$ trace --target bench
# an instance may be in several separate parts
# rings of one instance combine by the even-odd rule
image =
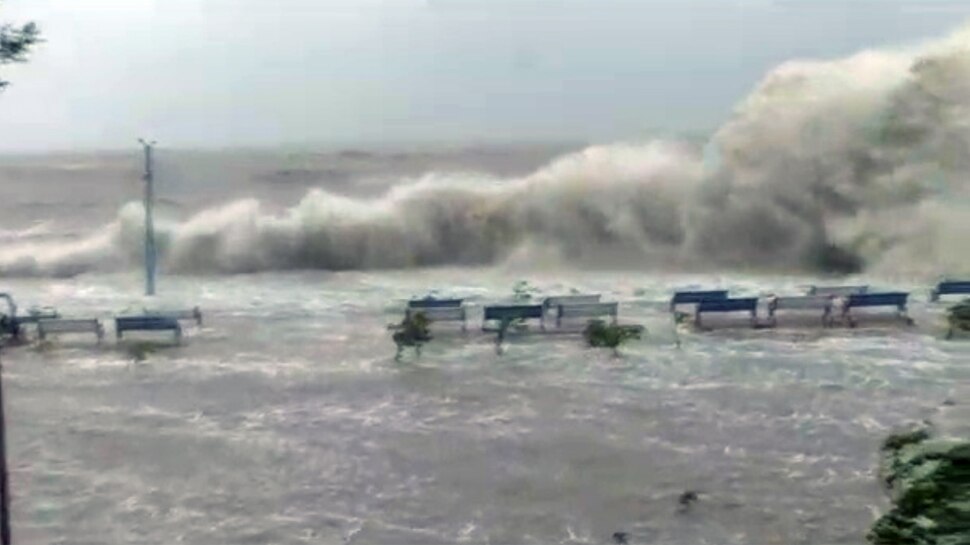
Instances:
[[[440,307],[408,308],[406,311],[406,319],[410,320],[414,314],[421,314],[427,318],[431,323],[440,322],[461,322],[463,331],[467,330],[467,316],[466,307],[462,306],[456,307]]]
[[[438,299],[427,298],[423,299],[416,299],[408,301],[408,309],[452,308],[463,306],[463,299]]]
[[[710,299],[699,301],[695,318],[695,325],[701,327],[701,315],[704,313],[719,313],[746,312],[750,313],[752,327],[757,326],[757,310],[758,298],[729,298],[725,299]]]
[[[810,286],[807,292],[807,295],[814,296],[819,296],[842,297],[857,294],[864,294],[868,292],[868,286]]]
[[[96,319],[43,319],[37,322],[38,336],[40,340],[45,340],[49,334],[72,333],[92,333],[96,335],[99,343],[103,340],[104,334],[104,329],[100,321]]]
[[[529,320],[534,319],[539,320],[541,328],[545,329],[544,319],[545,313],[542,305],[498,305],[494,306],[486,306],[484,309],[483,326],[482,327],[483,331],[488,331],[487,324],[494,321],[500,322],[507,322],[515,320]]]
[[[591,294],[589,295],[576,295],[554,296],[548,297],[543,300],[542,305],[545,311],[549,311],[562,305],[575,305],[599,303],[602,295],[596,294]]]
[[[118,340],[122,339],[124,331],[171,331],[174,333],[176,342],[181,342],[182,330],[178,320],[174,317],[147,315],[144,316],[119,317],[115,319],[116,333]]]
[[[15,339],[19,339],[22,330],[21,326],[25,324],[35,324],[41,320],[59,318],[58,312],[52,308],[32,309],[27,315],[23,316],[18,315],[18,307],[15,301],[11,295],[7,293],[0,293],[0,300],[5,301],[7,306],[7,312],[0,312],[0,335],[9,335]]]
[[[169,311],[161,310],[157,311],[153,310],[144,312],[146,316],[162,317],[174,319],[180,321],[190,320],[195,321],[198,326],[202,326],[203,320],[201,311],[198,306],[188,310],[175,310]]]
[[[814,295],[808,296],[776,297],[769,299],[768,306],[768,315],[772,325],[777,325],[776,312],[782,310],[805,310],[822,311],[821,317],[823,326],[831,325],[833,302],[833,296]]]
[[[707,300],[724,300],[728,299],[728,291],[724,290],[716,290],[712,291],[690,291],[676,292],[670,302],[670,311],[674,312],[677,306],[683,304],[697,304]]]
[[[900,318],[905,320],[910,321],[907,315],[907,301],[910,294],[903,292],[887,292],[885,293],[877,293],[855,294],[849,295],[844,306],[842,315],[843,319],[847,320],[850,326],[855,326],[855,321],[849,312],[854,308],[895,307]]]
[[[935,302],[939,301],[940,296],[947,295],[952,295],[959,294],[970,295],[970,281],[942,281],[931,292],[931,301]]]
[[[21,324],[36,324],[42,320],[52,320],[60,318],[60,314],[54,309],[42,309],[40,310],[31,310],[29,314],[25,315],[16,316],[16,320]]]
[[[556,326],[561,328],[563,319],[576,318],[581,318],[594,319],[603,316],[611,316],[613,324],[616,324],[618,319],[618,303],[613,302],[609,303],[590,303],[568,304],[562,304],[557,307]]]

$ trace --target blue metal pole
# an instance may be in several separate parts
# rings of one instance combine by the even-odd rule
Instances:
[[[156,258],[157,259],[153,218],[154,187],[153,156],[153,144],[142,140],[145,156],[145,199],[144,203],[145,211],[145,262],[146,284],[146,295],[151,296],[155,295]]]

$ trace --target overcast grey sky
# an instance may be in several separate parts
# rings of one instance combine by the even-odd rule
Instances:
[[[130,147],[137,136],[150,135],[170,146],[238,146],[515,140],[604,141],[641,137],[656,131],[705,131],[717,126],[768,69],[791,57],[837,57],[863,48],[906,43],[942,35],[970,19],[970,1],[926,0],[385,0],[5,0],[0,8],[0,21],[38,20],[48,39],[28,65],[3,68],[13,85],[0,97],[0,151]]]

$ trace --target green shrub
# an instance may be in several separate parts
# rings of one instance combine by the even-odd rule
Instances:
[[[588,324],[583,333],[584,338],[589,346],[595,348],[609,348],[613,350],[615,354],[618,354],[618,348],[624,343],[631,340],[638,340],[642,337],[643,328],[639,326],[611,324],[607,324],[604,320],[591,320]]]
[[[931,430],[924,428],[891,435],[883,444],[880,472],[894,503],[891,510],[874,524],[867,537],[874,545],[970,545],[970,444],[933,438]]]
[[[970,299],[968,299],[948,309],[947,319],[949,327],[947,338],[952,338],[957,331],[970,331]]]
[[[430,332],[430,321],[424,313],[419,312],[415,313],[408,313],[400,325],[392,327],[395,331],[391,337],[396,345],[397,349],[395,360],[399,361],[405,348],[409,347],[413,347],[417,355],[420,356],[421,350],[421,346],[432,339]]]

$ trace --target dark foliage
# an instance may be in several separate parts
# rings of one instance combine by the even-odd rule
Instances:
[[[0,25],[0,65],[13,63],[26,62],[28,54],[32,47],[40,42],[40,31],[36,24],[30,23],[21,26],[17,26],[9,24]],[[4,88],[9,83],[0,79],[0,89]]]

